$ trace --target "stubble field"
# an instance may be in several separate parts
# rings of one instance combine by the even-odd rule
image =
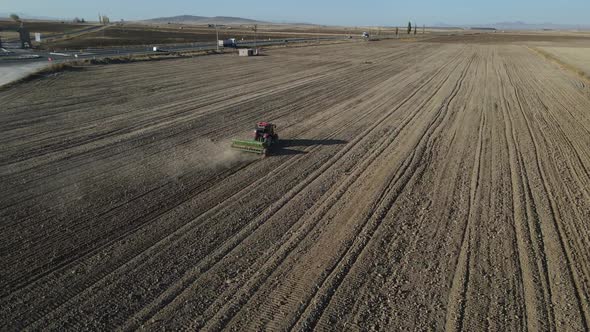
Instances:
[[[590,77],[590,45],[585,45],[581,47],[569,47],[565,46],[555,47],[536,47],[543,52],[548,53],[550,57],[555,58],[558,62],[563,64],[571,69],[578,72],[584,76]]]
[[[3,329],[62,330],[105,329],[284,330],[578,330],[588,330],[590,271],[590,89],[581,77],[567,71],[524,46],[507,43],[414,43],[386,41],[271,50],[266,57],[245,58],[229,55],[95,67],[28,82],[0,91],[0,183],[0,231],[0,321]],[[248,136],[256,120],[276,122],[282,142],[271,157],[262,158],[229,151],[229,139]]]

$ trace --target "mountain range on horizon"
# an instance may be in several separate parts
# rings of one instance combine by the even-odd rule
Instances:
[[[557,24],[549,22],[541,23],[528,23],[521,21],[515,21],[513,22],[501,22],[489,24],[452,24],[438,23],[431,26],[434,27],[448,27],[471,28],[475,27],[488,28],[495,28],[501,30],[541,30],[545,29],[560,30],[590,29],[590,24],[586,25],[564,24]],[[282,23],[293,24],[311,25],[313,23],[273,22],[256,20],[237,17],[227,17],[219,16],[213,17],[184,15],[179,16],[165,17],[143,20],[143,22],[161,23],[192,24],[268,24],[278,24]]]
[[[209,17],[204,16],[184,15],[178,15],[180,16],[164,17],[155,18],[143,20],[141,22],[160,23],[192,24],[257,24],[267,24],[272,22],[268,22],[257,20],[238,17],[221,16]]]
[[[451,27],[472,28],[476,27],[487,28],[494,28],[500,30],[541,30],[545,29],[556,30],[565,30],[590,29],[590,24],[558,24],[549,22],[539,23],[529,23],[521,21],[508,21],[504,22],[501,22],[489,24],[464,24],[458,25],[442,23],[437,23],[432,26],[437,27]]]
[[[507,21],[488,24],[451,24],[440,22],[428,26],[430,27],[447,28],[455,27],[460,28],[494,28],[500,30],[541,30],[545,29],[558,30],[590,30],[590,24],[563,24],[547,22],[539,23],[529,23],[522,21]],[[160,17],[142,20],[133,20],[140,22],[155,23],[194,24],[223,24],[227,25],[254,24],[287,24],[310,25],[313,23],[285,22],[281,22],[265,21],[240,17],[218,16],[213,17],[190,15],[177,15],[179,16]],[[30,15],[23,13],[17,13],[22,19],[39,20],[70,20],[74,18],[69,19],[50,17]],[[0,18],[8,19],[11,13],[0,13]],[[87,21],[93,21],[92,17]],[[404,23],[399,26],[405,26]]]

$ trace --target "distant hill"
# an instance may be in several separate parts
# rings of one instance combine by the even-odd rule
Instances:
[[[268,23],[266,22],[249,19],[236,17],[228,17],[222,16],[210,17],[187,15],[180,15],[182,16],[164,17],[145,20],[142,22],[159,23],[192,24],[224,24],[228,25],[247,24],[255,24]]]
[[[520,21],[513,22],[501,22],[490,24],[483,24],[461,25],[459,27],[467,29],[474,28],[482,28],[502,30],[543,30],[547,29],[554,30],[574,30],[579,29],[586,30],[590,29],[590,25],[559,24],[549,23],[528,23]],[[443,23],[438,23],[434,26],[443,27],[449,27],[450,25]]]
[[[498,29],[503,30],[541,30],[545,29],[560,30],[570,30],[583,29],[587,29],[590,27],[587,25],[561,24],[556,24],[548,22],[546,23],[527,23],[518,21],[516,22],[502,22],[493,24],[492,26]]]

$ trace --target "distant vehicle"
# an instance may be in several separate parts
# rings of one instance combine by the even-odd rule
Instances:
[[[367,32],[363,32],[362,35],[363,38],[369,38],[369,33]]]
[[[235,38],[229,38],[231,39],[222,40],[218,40],[218,46],[223,47],[235,47],[237,46]]]

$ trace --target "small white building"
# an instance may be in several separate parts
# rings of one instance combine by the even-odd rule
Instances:
[[[243,48],[238,50],[239,54],[239,56],[251,56],[255,55],[254,50],[252,49],[245,49]]]

